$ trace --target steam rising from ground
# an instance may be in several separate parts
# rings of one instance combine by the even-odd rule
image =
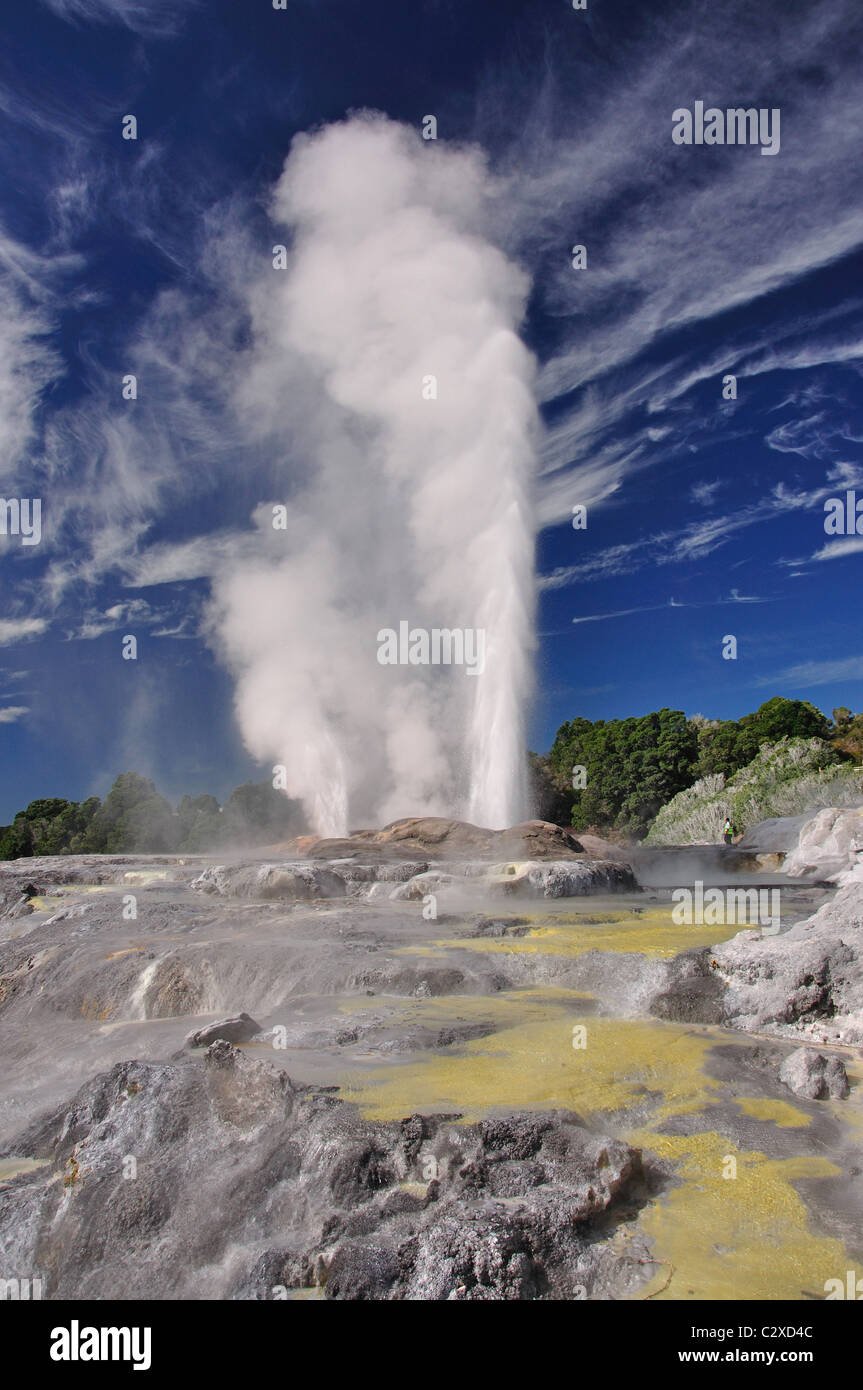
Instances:
[[[302,798],[315,828],[329,835],[411,814],[456,814],[497,829],[524,817],[524,707],[529,692],[533,635],[533,522],[530,492],[538,423],[532,390],[533,360],[516,335],[528,286],[526,278],[484,235],[490,178],[479,153],[448,150],[378,116],[363,115],[296,140],[275,191],[271,211],[289,251],[287,271],[271,270],[252,296],[252,342],[238,406],[262,444],[285,457],[287,530],[273,530],[271,505],[259,508],[255,553],[214,580],[213,626],[237,682],[236,706],[245,742],[254,755],[286,766],[289,794]],[[380,665],[377,634],[405,620],[414,628],[485,629],[485,670],[472,678],[463,666]],[[436,377],[438,399],[423,399],[427,377]]]

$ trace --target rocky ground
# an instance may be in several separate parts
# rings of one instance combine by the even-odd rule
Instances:
[[[665,1017],[682,1017],[725,1023],[750,1032],[766,1032],[813,1042],[863,1046],[863,861],[863,809],[824,809],[814,816],[769,821],[747,833],[749,847],[769,846],[783,855],[781,866],[787,880],[815,874],[820,882],[839,885],[815,913],[795,923],[779,935],[767,935],[760,930],[743,931],[722,944],[680,956],[673,968],[673,980],[653,1006]]]
[[[405,822],[336,843],[302,841],[266,858],[64,857],[0,865],[0,1031],[4,1061],[0,1096],[0,1278],[43,1277],[48,1297],[530,1299],[661,1297],[805,1297],[815,1275],[862,1255],[857,1083],[863,990],[859,950],[861,885],[853,880],[839,890],[784,878],[781,932],[673,926],[668,882],[643,889],[619,850],[536,822],[501,835],[452,822]],[[655,879],[698,866],[666,856],[653,860]],[[707,858],[720,878],[758,859]],[[728,1153],[740,1155],[739,1182],[722,1180]],[[783,1264],[764,1260],[780,1244]]]
[[[330,1299],[483,1299],[576,1298],[622,1277],[601,1239],[610,1212],[644,1202],[649,1186],[638,1151],[619,1141],[595,1136],[571,1114],[531,1112],[460,1126],[453,1117],[413,1115],[389,1124],[367,1122],[329,1089],[294,1083],[287,1074],[219,1040],[198,1060],[183,1058],[167,1063],[124,1062],[85,1085],[69,1105],[27,1134],[22,1143],[63,1177],[46,1185],[35,1171],[19,1183],[11,1234],[25,1259],[44,1272],[55,1297],[104,1297],[108,1289],[143,1298],[221,1297],[272,1298],[295,1288],[322,1286]],[[135,1153],[143,1156],[134,1181],[117,1180]]]

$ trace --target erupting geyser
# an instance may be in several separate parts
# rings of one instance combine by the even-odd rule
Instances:
[[[239,407],[275,456],[285,509],[277,530],[269,504],[258,509],[257,551],[215,581],[213,616],[221,647],[237,677],[236,706],[244,738],[254,755],[285,766],[288,792],[303,799],[314,828],[327,835],[412,814],[454,814],[497,829],[524,817],[524,709],[531,681],[534,611],[532,485],[537,429],[532,358],[517,335],[529,282],[488,239],[491,178],[479,152],[448,150],[385,118],[364,114],[295,141],[273,197],[272,212],[287,252],[251,294],[252,345],[239,394]],[[425,657],[424,632],[483,633],[483,670]],[[412,640],[403,660],[379,661],[379,633],[408,623]]]

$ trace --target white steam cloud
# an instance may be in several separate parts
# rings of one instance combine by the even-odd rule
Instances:
[[[534,617],[532,483],[538,432],[532,358],[517,335],[528,287],[527,277],[487,239],[487,200],[493,184],[480,154],[436,146],[386,118],[364,114],[295,141],[273,196],[272,213],[289,252],[287,271],[270,270],[251,297],[252,343],[237,406],[265,449],[283,457],[288,530],[274,530],[269,503],[258,509],[255,551],[214,578],[213,636],[236,677],[236,708],[245,742],[254,756],[286,766],[289,793],[302,798],[315,829],[329,835],[415,813],[457,815],[497,828],[525,815],[524,714],[531,679]],[[469,679],[464,666],[380,665],[377,634],[406,620],[412,628],[482,629],[485,633],[485,670]],[[434,376],[438,398],[425,400],[422,387]]]

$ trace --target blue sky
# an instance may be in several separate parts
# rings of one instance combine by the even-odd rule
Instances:
[[[284,12],[261,0],[37,0],[7,16],[0,70],[0,452],[4,495],[45,499],[41,543],[0,536],[3,596],[0,618],[0,821],[38,795],[103,795],[116,773],[131,766],[154,777],[168,796],[208,789],[218,795],[267,769],[246,753],[233,714],[233,683],[207,636],[212,567],[261,502],[274,494],[282,462],[224,417],[222,383],[250,330],[238,303],[248,265],[273,245],[266,204],[295,135],[368,107],[418,129],[426,112],[437,115],[440,141],[479,144],[499,182],[492,237],[532,278],[523,338],[538,360],[537,388],[545,426],[538,483],[540,593],[537,683],[529,743],[546,749],[563,719],[625,716],[664,706],[735,718],[776,694],[863,709],[862,538],[824,535],[824,499],[863,490],[863,162],[860,158],[863,15],[851,0],[627,4],[458,0],[289,0]],[[781,148],[678,146],[671,141],[672,111],[695,103],[781,109]],[[148,384],[131,409],[119,400],[118,380],[133,370]],[[119,661],[121,635],[132,630],[142,638],[138,663]],[[137,116],[139,140],[122,141],[121,118]],[[587,269],[572,269],[570,247],[587,245]],[[721,659],[726,634],[738,638],[738,660]],[[577,503],[589,508],[586,530],[569,524]],[[737,375],[737,399],[723,400],[722,378]]]

